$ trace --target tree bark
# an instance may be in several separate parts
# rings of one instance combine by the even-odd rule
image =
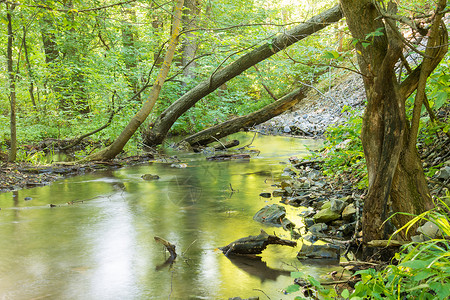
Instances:
[[[252,66],[268,58],[291,45],[324,28],[330,24],[338,21],[343,17],[338,4],[332,8],[287,31],[284,34],[280,34],[267,43],[246,54],[224,68],[215,72],[206,80],[202,82],[181,97],[171,105],[162,113],[158,117],[152,125],[144,134],[144,144],[150,147],[161,144],[170,129],[176,120],[185,112],[201,99],[218,88],[226,82],[239,75]]]
[[[162,66],[148,98],[144,103],[140,110],[130,121],[122,132],[110,146],[92,155],[88,156],[85,160],[108,160],[113,158],[121,152],[128,141],[148,116],[152,110],[157,100],[163,84],[169,71],[178,42],[180,29],[182,9],[184,0],[178,0],[174,9],[174,19],[171,37],[165,58]]]
[[[183,31],[186,31],[184,38],[182,42],[182,60],[183,74],[187,80],[195,78],[195,75],[192,70],[196,67],[196,63],[194,60],[198,47],[196,35],[190,30],[195,28],[197,23],[197,19],[200,13],[200,4],[198,0],[185,0],[184,11],[182,20],[183,22]]]
[[[12,55],[13,43],[12,15],[12,10],[13,12],[15,6],[10,4],[6,4],[7,14],[7,66],[9,82],[10,106],[10,150],[8,156],[8,161],[13,163],[16,159],[17,153],[17,141],[16,118],[16,75],[13,70],[13,59]]]
[[[284,112],[302,100],[306,95],[307,88],[302,87],[292,92],[278,100],[266,106],[255,112],[249,114],[245,116],[237,117],[233,119],[209,128],[199,132],[186,138],[182,142],[186,142],[193,146],[199,146],[208,144],[216,141],[221,138],[237,132],[243,128],[248,128],[260,124]]]
[[[398,30],[390,19],[380,16],[381,7],[377,7],[375,2],[368,0],[341,0],[342,9],[353,37],[358,41],[357,45],[358,61],[363,77],[368,102],[364,116],[362,134],[362,141],[367,165],[369,181],[369,191],[364,203],[363,220],[363,230],[364,242],[386,239],[388,234],[383,223],[391,212],[402,212],[417,215],[433,206],[422,168],[422,164],[416,150],[416,140],[411,140],[411,126],[406,118],[405,101],[418,86],[419,78],[424,76],[428,77],[443,57],[443,53],[436,55],[428,65],[423,75],[423,64],[414,70],[400,85],[397,81],[394,70],[395,65],[401,57],[404,45]],[[397,228],[405,224],[410,218],[404,215],[397,215],[393,220]],[[389,2],[388,9],[390,14],[396,14],[396,8],[393,2]],[[375,32],[381,28],[383,35],[370,37],[371,33]],[[433,50],[437,53],[443,49],[438,47]]]

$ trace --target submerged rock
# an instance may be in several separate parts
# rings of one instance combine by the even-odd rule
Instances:
[[[158,175],[152,174],[145,174],[141,176],[142,179],[147,181],[158,180],[160,177]]]

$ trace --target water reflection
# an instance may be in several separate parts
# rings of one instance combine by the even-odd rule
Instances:
[[[262,153],[248,161],[209,162],[200,154],[179,155],[180,160],[188,165],[185,169],[171,168],[170,163],[158,163],[90,174],[61,181],[52,185],[0,195],[0,298],[13,299],[49,298],[54,299],[212,299],[221,299],[235,296],[246,297],[264,295],[255,289],[262,290],[273,299],[291,299],[278,290],[290,284],[289,271],[298,267],[318,276],[328,270],[324,267],[304,266],[294,258],[297,250],[271,245],[259,259],[228,258],[215,249],[241,237],[258,234],[262,226],[252,220],[253,214],[266,204],[277,203],[278,199],[263,199],[258,196],[260,192],[273,190],[272,184],[283,169],[279,162],[292,155],[302,156],[307,151],[306,147],[315,147],[317,142],[275,137],[257,137],[253,144]],[[154,241],[153,236],[161,236],[177,246],[178,258],[173,265],[163,265],[168,256],[163,247]],[[159,174],[160,179],[156,181],[143,181],[141,174]],[[274,228],[264,228],[285,238],[289,238],[289,234]],[[252,139],[253,135],[247,135],[247,143]],[[27,196],[33,200],[24,201]]]

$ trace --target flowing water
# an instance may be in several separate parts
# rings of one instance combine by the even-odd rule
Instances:
[[[48,186],[0,194],[0,299],[225,299],[236,296],[243,297],[259,296],[264,299],[293,299],[294,295],[284,295],[281,290],[292,283],[289,272],[296,269],[320,278],[334,267],[301,262],[296,259],[298,248],[270,245],[259,258],[229,259],[216,249],[242,237],[259,234],[261,228],[289,239],[289,233],[278,228],[266,227],[252,220],[253,214],[266,205],[279,202],[279,198],[267,199],[259,197],[260,192],[271,192],[285,165],[279,164],[294,154],[299,157],[307,153],[307,148],[317,148],[321,142],[281,137],[257,136],[252,145],[262,153],[246,161],[207,161],[202,154],[177,154],[187,168],[171,168],[171,163],[155,163],[93,173],[61,180]],[[168,256],[162,245],[154,242],[154,236],[160,236],[176,245],[179,256],[172,265],[164,264]],[[158,174],[161,179],[153,181],[143,181],[140,176],[147,173]],[[240,133],[238,137],[242,144],[250,143],[253,135]],[[295,213],[288,216],[295,222]]]

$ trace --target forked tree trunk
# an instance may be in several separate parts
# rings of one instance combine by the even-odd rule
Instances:
[[[110,146],[92,155],[88,156],[85,160],[108,160],[113,158],[121,152],[126,144],[136,131],[149,115],[153,108],[157,100],[163,84],[169,71],[178,42],[181,22],[182,9],[184,0],[178,0],[174,9],[173,16],[174,20],[172,30],[171,37],[165,58],[162,66],[148,98],[144,103],[139,112],[133,117],[125,128]]]
[[[154,122],[144,135],[144,144],[150,147],[161,144],[172,126],[176,120],[196,103],[204,97],[214,91],[226,82],[239,75],[249,68],[279,52],[291,45],[341,19],[342,15],[338,4],[332,8],[287,31],[286,33],[279,35],[267,43],[246,54],[227,66],[215,72],[206,80],[200,83],[169,106]]]
[[[446,29],[440,32],[442,38],[439,43],[427,49],[427,55],[433,58],[429,61],[423,63],[417,68],[402,82],[398,83],[395,76],[394,68],[402,53],[404,44],[393,21],[380,15],[381,7],[376,7],[374,2],[370,0],[341,0],[342,9],[353,37],[358,41],[357,46],[358,60],[364,80],[368,104],[364,116],[362,135],[362,140],[367,164],[369,180],[369,191],[364,203],[363,222],[363,230],[364,242],[375,240],[384,239],[388,236],[383,223],[389,216],[390,212],[402,212],[412,214],[420,214],[433,206],[422,167],[422,163],[416,149],[417,127],[409,123],[406,118],[405,101],[418,86],[419,78],[428,77],[442,59],[446,52],[446,46],[447,36]],[[392,220],[398,229],[411,219],[404,215],[398,215]],[[392,15],[396,13],[396,6],[390,1],[387,13]],[[383,28],[381,36],[370,36],[380,28]],[[435,18],[437,23],[439,28],[440,18]]]

